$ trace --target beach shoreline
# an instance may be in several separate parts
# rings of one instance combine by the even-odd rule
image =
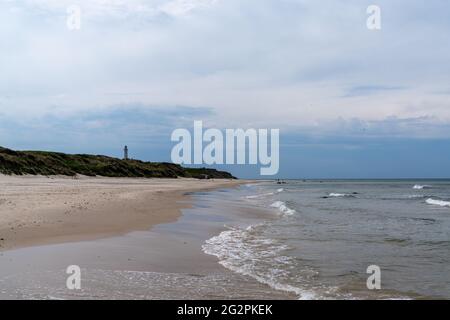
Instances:
[[[51,177],[35,176],[9,176],[1,175],[0,180],[2,187],[0,194],[0,252],[32,246],[89,240],[121,235],[134,231],[147,230],[158,224],[176,221],[181,215],[181,209],[189,207],[189,193],[225,187],[234,187],[247,182],[242,180],[226,180],[168,179],[88,177],[79,176],[75,178],[56,176]]]
[[[269,220],[276,219],[276,214],[273,210],[256,207],[242,198],[249,186],[246,181],[245,185],[234,187],[234,183],[188,193],[180,202],[182,214],[175,221],[163,222],[141,231],[134,231],[102,238],[86,239],[30,246],[0,252],[0,299],[77,299],[129,299],[133,300],[150,299],[217,299],[221,300],[236,299],[297,299],[297,295],[283,290],[277,290],[253,277],[233,271],[222,265],[219,258],[204,251],[204,246],[208,240],[231,228],[243,228]],[[81,271],[81,290],[70,290],[66,287],[67,267],[77,265]]]

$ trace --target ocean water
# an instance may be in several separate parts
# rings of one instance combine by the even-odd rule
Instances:
[[[267,210],[273,214],[260,219],[248,220],[244,223],[229,223],[223,231],[205,241],[202,248],[205,253],[217,257],[219,264],[237,274],[254,279],[270,288],[296,295],[300,299],[450,299],[450,181],[439,180],[431,181],[368,181],[302,181],[298,180],[279,185],[273,181],[246,185],[227,194],[228,201],[233,198],[244,205]],[[367,269],[371,265],[379,266],[381,271],[381,290],[369,290],[366,284],[368,276]]]

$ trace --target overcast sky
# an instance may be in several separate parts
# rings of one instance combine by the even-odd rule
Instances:
[[[366,1],[362,0],[172,0],[0,0],[0,145],[17,149],[39,149],[120,155],[122,144],[128,144],[132,154],[145,160],[170,160],[170,132],[175,128],[192,126],[194,119],[203,120],[206,126],[221,128],[281,128],[281,177],[449,177],[450,135],[450,2],[446,0],[411,1],[403,0]],[[368,30],[366,8],[374,3],[381,8],[381,31]],[[71,30],[66,27],[67,7],[77,4],[81,9],[81,30]],[[255,170],[246,168],[228,168],[244,177],[254,176]]]

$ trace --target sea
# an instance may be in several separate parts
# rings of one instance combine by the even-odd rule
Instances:
[[[450,299],[450,180],[288,180],[283,181],[270,181],[246,185],[232,191],[227,196],[252,206],[273,211],[272,217],[245,224],[228,226],[225,230],[205,241],[202,247],[205,253],[217,257],[220,265],[234,272],[254,279],[274,289],[292,293],[300,299]],[[379,283],[376,289],[373,285],[374,268],[370,266],[375,266]]]

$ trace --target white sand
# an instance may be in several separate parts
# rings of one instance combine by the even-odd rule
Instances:
[[[56,177],[28,176],[21,177],[0,175],[0,250],[42,244],[91,239],[125,233],[134,230],[145,230],[156,224],[174,221],[179,217],[181,207],[189,205],[182,201],[185,193],[221,187],[238,185],[244,181],[228,180],[162,179],[120,178],[96,178],[80,177],[76,179],[67,177]]]

